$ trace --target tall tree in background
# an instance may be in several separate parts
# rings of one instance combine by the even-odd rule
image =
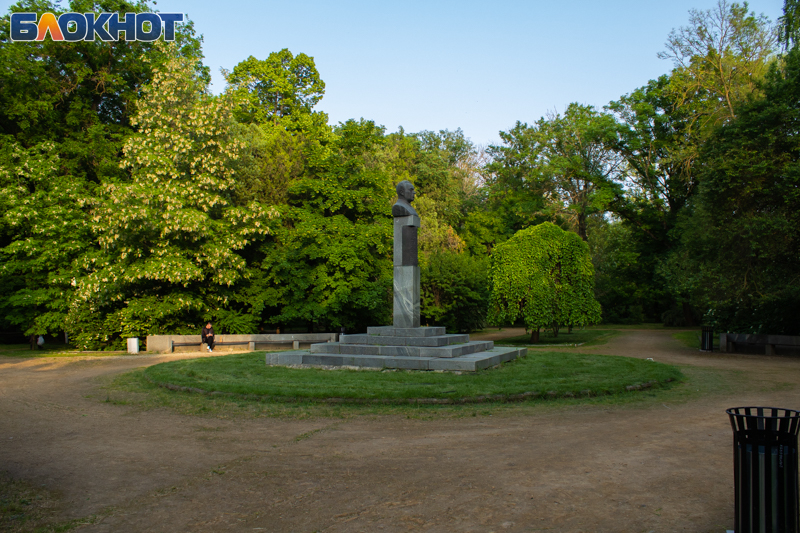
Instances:
[[[800,149],[797,132],[800,127],[800,52],[793,48],[781,62],[773,65],[763,85],[764,96],[737,107],[735,120],[719,128],[705,145],[700,162],[701,190],[695,209],[685,221],[681,248],[674,253],[668,266],[671,284],[690,295],[712,324],[724,331],[797,335],[800,331],[796,317],[800,315]]]
[[[758,96],[758,85],[775,53],[775,31],[766,18],[748,12],[747,6],[720,0],[714,9],[706,11],[690,10],[690,25],[671,32],[665,50],[658,57],[673,60],[674,68],[671,74],[654,80],[609,105],[622,124],[620,141],[616,148],[625,159],[631,171],[626,185],[629,192],[614,204],[615,212],[663,249],[671,247],[668,236],[675,223],[677,215],[696,191],[697,181],[694,163],[701,147],[716,126],[735,118],[735,108],[751,95]]]
[[[701,121],[700,128],[709,123],[712,127],[735,117],[735,105],[758,89],[758,81],[766,72],[769,61],[774,55],[777,38],[775,29],[764,15],[758,16],[748,10],[747,4],[730,3],[726,0],[719,0],[715,7],[706,11],[690,10],[690,25],[672,31],[666,44],[667,50],[659,54],[659,58],[672,60],[675,67],[672,77],[672,86],[679,98],[678,106],[685,102],[701,100],[705,105],[697,107],[696,119]]]
[[[598,112],[591,106],[571,103],[564,114],[551,113],[531,126],[519,123],[511,130],[500,134],[504,141],[504,146],[490,146],[490,152],[495,158],[486,168],[493,174],[490,179],[491,195],[500,203],[510,201],[519,209],[527,207],[533,212],[519,214],[522,220],[534,221],[538,217],[558,221],[572,228],[583,240],[587,240],[587,220],[590,215],[604,212],[613,195],[613,181],[622,170],[622,158],[609,147],[617,143],[617,126],[612,116]]]
[[[784,0],[783,14],[779,19],[779,41],[783,44],[784,48],[788,49],[797,45],[800,40],[800,1],[796,0]]]
[[[316,68],[313,58],[301,53],[295,56],[286,48],[278,52],[273,52],[264,60],[259,60],[252,56],[236,65],[227,80],[242,97],[242,104],[237,116],[241,122],[263,123],[270,122],[278,123],[284,118],[310,114],[312,109],[323,98],[325,86]]]
[[[766,18],[749,12],[747,6],[720,0],[714,9],[706,11],[690,10],[690,24],[672,32],[660,57],[673,60],[674,70],[608,105],[620,122],[620,137],[615,149],[625,159],[628,169],[625,181],[610,208],[630,229],[635,240],[641,268],[649,272],[650,288],[636,293],[661,295],[661,304],[654,301],[647,305],[646,313],[652,320],[667,312],[680,316],[683,323],[692,324],[694,315],[685,292],[671,289],[661,267],[679,243],[682,230],[677,227],[682,214],[690,205],[700,185],[697,163],[701,150],[716,128],[735,119],[737,110],[742,103],[760,95],[759,83],[775,53],[775,31]]]
[[[609,109],[615,113],[619,122],[619,138],[614,148],[624,159],[628,168],[618,193],[610,208],[631,227],[635,235],[655,252],[670,248],[670,232],[674,225],[678,214],[695,192],[696,186],[693,164],[700,141],[691,128],[692,120],[680,105],[672,90],[670,76],[663,76],[609,104]]]
[[[243,281],[247,263],[238,251],[268,234],[272,213],[255,202],[245,206],[233,205],[235,181],[231,167],[240,147],[233,130],[234,103],[230,95],[208,96],[205,81],[194,76],[191,61],[178,55],[176,48],[163,45],[167,60],[155,70],[153,81],[142,89],[143,94],[131,123],[139,128],[125,143],[122,167],[131,171],[131,181],[105,184],[92,216],[93,228],[101,248],[79,261],[86,273],[77,280],[77,292],[69,311],[68,328],[78,345],[93,347],[120,337],[135,337],[170,332],[194,333],[212,316],[223,330],[239,333],[251,333],[260,321],[260,308],[243,320],[235,320],[230,315],[233,305],[228,300],[232,287]]]
[[[263,285],[273,296],[273,315],[269,320],[275,325],[297,323],[326,328],[362,328],[375,323],[388,323],[391,310],[391,227],[390,208],[394,195],[395,177],[388,171],[390,155],[384,149],[384,131],[370,121],[349,121],[336,128],[328,157],[310,168],[288,188],[287,205],[282,208],[284,223],[276,232],[276,245],[267,251],[262,267],[265,273]]]
[[[486,166],[487,177],[486,182],[489,189],[489,204],[491,209],[502,217],[502,224],[513,232],[544,221],[547,217],[543,213],[547,205],[546,194],[547,187],[539,170],[540,165],[536,130],[523,123],[518,121],[512,129],[499,132],[502,141],[501,145],[490,145],[487,149],[492,161]]]
[[[610,115],[598,113],[593,107],[571,103],[563,115],[552,113],[535,124],[540,179],[545,189],[548,203],[545,210],[553,216],[563,218],[583,240],[587,241],[587,220],[590,215],[603,213],[613,195],[613,182],[621,172],[622,158],[609,148],[617,139],[616,123]]]
[[[51,40],[11,43],[9,39],[9,18],[0,20],[0,188],[4,192],[0,205],[0,322],[29,333],[55,333],[63,329],[79,258],[98,249],[90,228],[90,206],[100,184],[126,179],[118,164],[124,138],[134,131],[130,119],[141,88],[151,79],[153,68],[166,58],[152,43],[130,41],[108,42],[55,42]],[[11,7],[10,12],[53,12],[122,11],[134,12],[153,11],[146,2],[72,0],[68,8],[46,1],[23,1]],[[176,27],[176,42],[182,56],[188,58],[196,75],[209,78],[203,65],[199,41],[190,22]]]

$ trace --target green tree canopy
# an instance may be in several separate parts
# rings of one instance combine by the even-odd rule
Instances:
[[[164,46],[168,59],[157,68],[151,83],[142,88],[143,95],[132,122],[139,130],[125,142],[122,167],[131,171],[131,181],[104,184],[91,221],[101,249],[86,256],[81,261],[86,274],[77,280],[77,292],[68,317],[69,330],[79,345],[90,346],[105,342],[116,336],[141,336],[166,332],[195,332],[207,317],[216,316],[219,309],[225,307],[228,290],[243,279],[247,264],[238,251],[269,233],[271,211],[255,203],[241,207],[233,204],[235,181],[231,167],[238,154],[239,144],[233,133],[233,102],[230,96],[212,97],[205,90],[206,83],[195,75],[190,61],[178,55],[174,47]]]
[[[725,331],[800,335],[800,325],[796,319],[800,312],[800,143],[797,132],[800,127],[800,51],[792,48],[783,62],[772,67],[763,86],[764,97],[738,107],[736,120],[718,129],[701,154],[701,191],[693,212],[687,215],[682,226],[682,247],[672,255],[668,270],[670,282],[675,288],[690,296],[712,324]]]
[[[390,322],[391,304],[391,206],[395,193],[395,182],[389,170],[392,155],[385,150],[383,128],[370,121],[350,121],[337,127],[326,157],[309,163],[305,173],[288,187],[287,205],[283,206],[283,225],[275,232],[276,245],[265,251],[262,285],[273,294],[274,313],[268,320],[275,324],[305,323],[330,328],[362,329],[371,324]]]
[[[130,120],[142,88],[151,78],[154,67],[164,62],[166,56],[152,43],[129,41],[107,42],[96,41],[62,42],[53,41],[9,42],[9,17],[0,20],[0,216],[0,321],[32,334],[54,333],[63,330],[69,301],[75,289],[73,280],[80,276],[78,262],[86,254],[95,254],[99,246],[91,231],[90,208],[100,185],[127,179],[119,164],[124,138],[134,131]],[[73,0],[67,8],[48,1],[22,1],[11,7],[10,12],[55,12],[123,11],[132,12],[153,11],[147,2]],[[188,60],[195,75],[208,80],[207,68],[203,67],[200,43],[190,22],[176,27],[176,43],[180,54]]]
[[[278,122],[285,117],[297,119],[297,115],[308,115],[324,95],[325,86],[315,66],[313,58],[302,53],[295,56],[287,48],[277,52],[272,52],[264,61],[251,56],[236,65],[228,77],[228,81],[243,98],[237,117],[240,121],[257,123]]]
[[[532,330],[532,341],[538,341],[539,328],[551,328],[556,336],[561,326],[579,326],[599,322],[601,312],[600,306],[594,297],[594,271],[587,244],[574,233],[565,231],[551,223],[547,222],[518,232],[512,238],[496,247],[492,256],[491,277],[492,290],[489,321],[496,324],[514,323],[521,318],[527,328]]]

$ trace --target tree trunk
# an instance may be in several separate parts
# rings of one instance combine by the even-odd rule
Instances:
[[[577,219],[578,217],[578,234],[584,242],[588,242],[587,229],[587,215],[584,213],[579,213]]]
[[[554,333],[554,338],[557,338],[560,327],[557,323],[554,323],[552,327],[553,335]]]
[[[531,334],[530,343],[537,343],[539,342],[539,338],[540,332],[538,327],[536,330],[531,329]]]
[[[568,334],[571,334],[572,332],[573,327],[574,326],[570,325],[568,327]]]
[[[687,328],[688,327],[695,327],[694,319],[692,310],[691,305],[687,302],[682,302],[682,309]]]

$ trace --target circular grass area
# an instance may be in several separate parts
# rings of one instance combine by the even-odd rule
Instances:
[[[472,373],[454,373],[423,371],[389,371],[277,367],[265,365],[263,352],[168,362],[155,365],[145,369],[145,377],[154,384],[174,390],[230,395],[276,401],[324,401],[405,403],[410,402],[451,403],[489,401],[509,401],[535,398],[588,397],[629,392],[668,385],[682,379],[683,375],[676,367],[657,362],[616,356],[538,352],[495,368]]]

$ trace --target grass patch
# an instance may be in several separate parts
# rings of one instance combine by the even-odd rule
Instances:
[[[661,330],[669,328],[662,323],[651,323],[629,324],[620,324],[604,323],[604,324],[593,326],[586,326],[589,328],[609,328],[627,330]]]
[[[327,403],[313,400],[275,401],[265,398],[218,394],[199,394],[188,392],[178,392],[155,385],[146,378],[142,369],[111,377],[98,378],[104,391],[96,399],[123,406],[124,412],[134,413],[166,409],[182,415],[211,419],[285,418],[299,420],[324,418],[333,419],[348,419],[358,417],[400,416],[408,419],[425,420],[456,419],[470,417],[509,416],[534,416],[545,412],[575,409],[607,409],[611,408],[662,409],[697,401],[710,395],[732,396],[750,392],[793,390],[795,385],[784,383],[777,384],[770,380],[755,381],[744,371],[680,365],[678,369],[683,375],[680,381],[669,382],[668,386],[654,387],[599,396],[551,397],[547,395],[516,402],[489,401],[482,403],[457,403],[451,404],[429,403]]]
[[[701,334],[700,330],[694,330],[690,331],[683,331],[677,332],[672,334],[672,338],[677,340],[687,347],[696,349],[700,349],[701,341]]]
[[[0,357],[31,358],[60,357],[70,357],[81,356],[98,357],[124,355],[127,352],[116,351],[81,352],[75,348],[62,344],[48,344],[36,350],[30,350],[30,344],[12,344],[8,345],[0,345]]]
[[[0,531],[11,533],[21,533],[25,532],[40,533],[61,533],[71,531],[84,525],[95,523],[100,517],[96,515],[91,515],[83,518],[67,520],[59,520],[63,505],[55,495],[43,488],[35,486],[22,480],[12,478],[8,473],[0,471]]]
[[[540,340],[538,344],[530,342],[530,334],[495,341],[497,345],[528,346],[535,347],[539,345],[591,345],[603,344],[609,339],[617,334],[617,331],[604,329],[590,329],[574,329],[572,333],[567,333],[565,329],[560,331],[557,337],[553,335],[552,331],[540,331]]]
[[[567,397],[604,395],[651,387],[680,380],[683,374],[675,367],[651,361],[614,356],[538,352],[495,369],[463,374],[434,372],[302,369],[266,366],[261,352],[208,358],[176,361],[151,366],[144,370],[144,376],[154,384],[178,390],[232,395],[247,399],[264,399],[274,401],[321,401],[405,403],[426,400],[433,402],[502,401],[541,397]]]

